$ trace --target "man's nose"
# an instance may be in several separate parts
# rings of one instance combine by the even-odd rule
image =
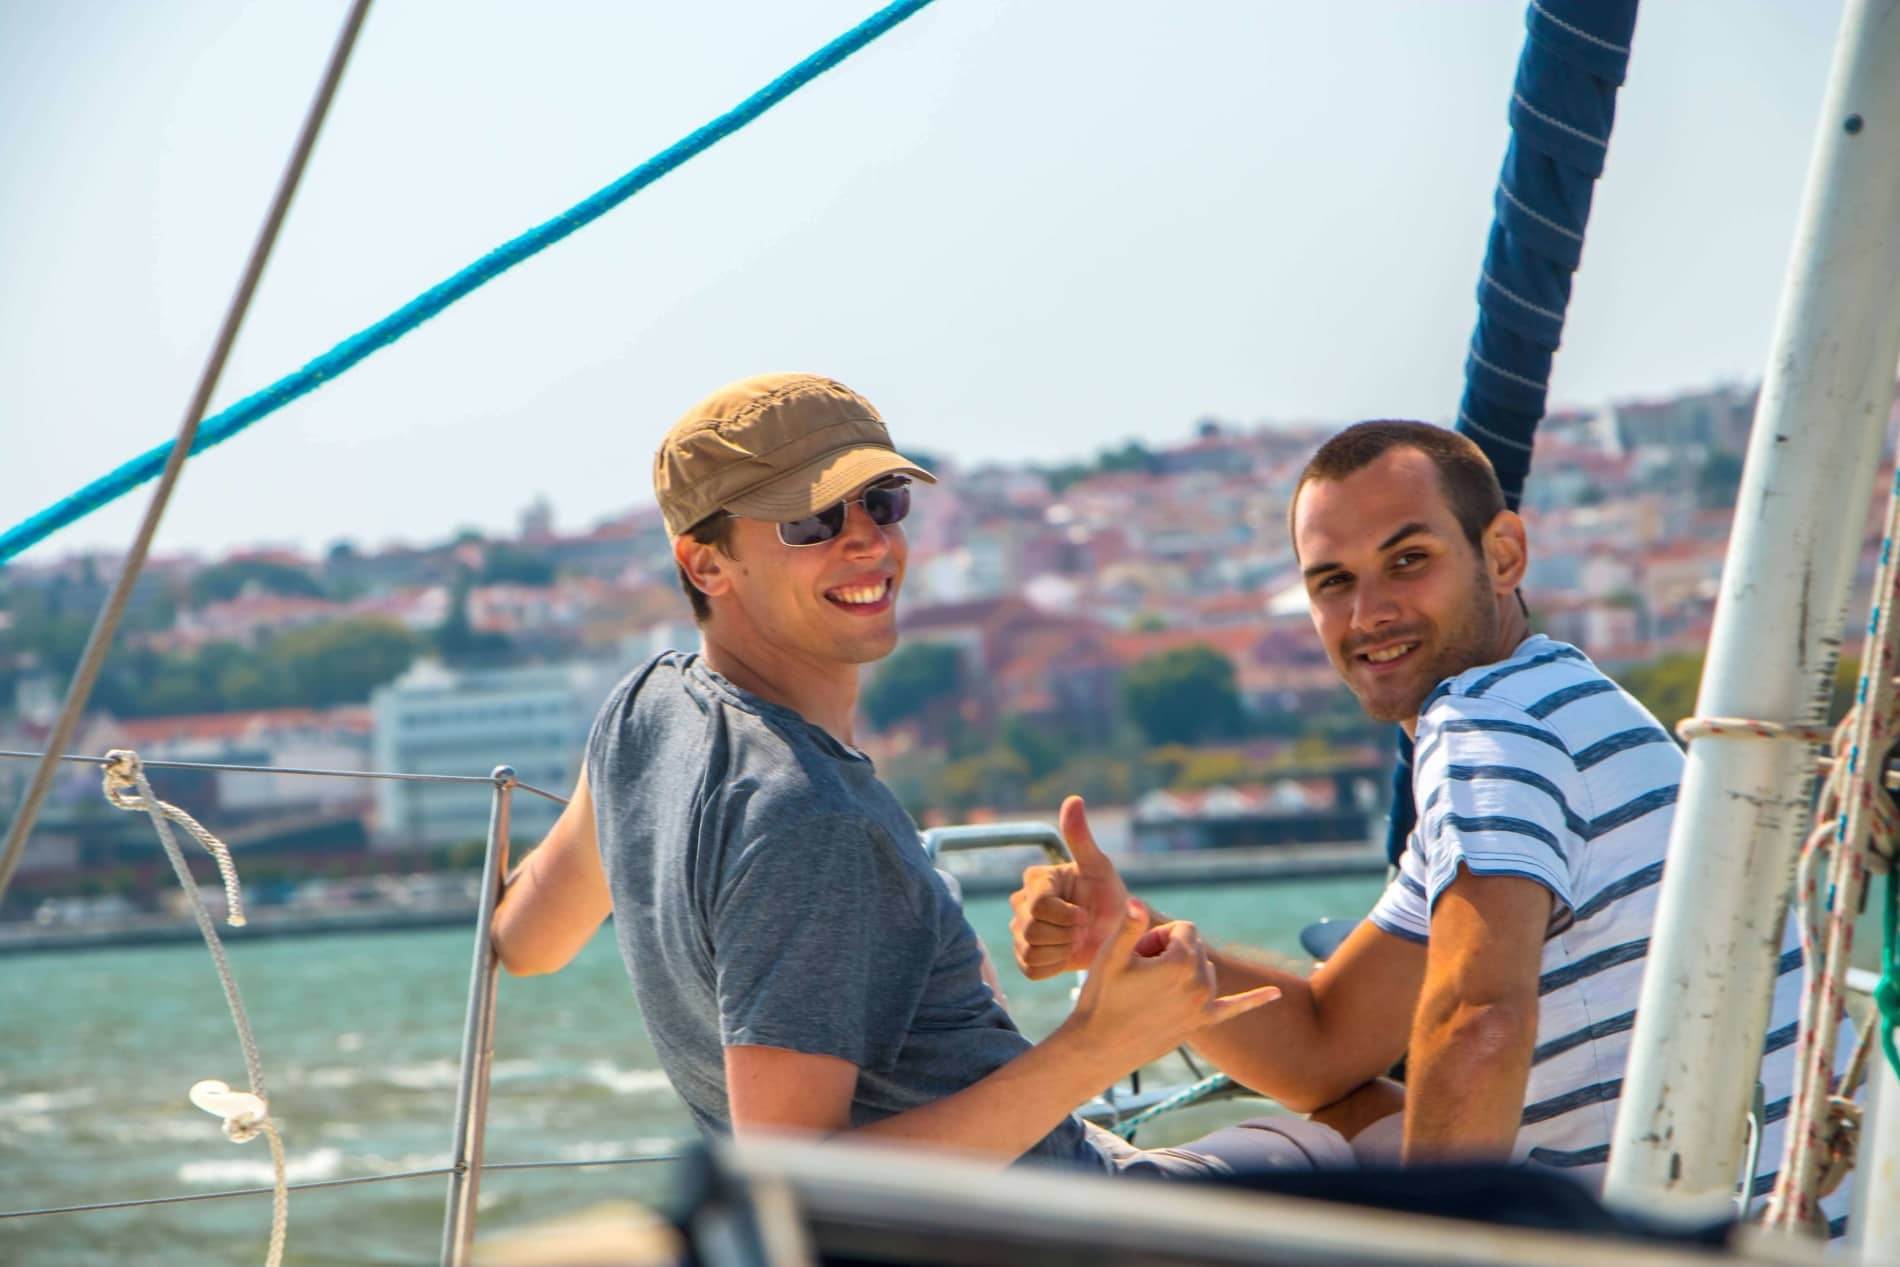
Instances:
[[[1377,580],[1367,580],[1362,578],[1355,590],[1352,616],[1354,628],[1364,630],[1376,629],[1396,619],[1399,614],[1397,602],[1390,588]]]
[[[849,553],[877,556],[888,550],[889,544],[886,528],[876,523],[860,501],[847,503],[845,521],[841,534],[843,546]]]

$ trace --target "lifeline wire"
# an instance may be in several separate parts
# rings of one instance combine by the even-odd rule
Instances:
[[[334,379],[502,273],[580,229],[747,124],[929,4],[933,0],[898,0],[815,52],[732,109],[703,126],[573,207],[498,247],[366,329],[347,338],[296,371],[205,420],[190,451],[193,455],[222,441]],[[171,446],[149,450],[0,535],[0,566],[40,540],[154,477]]]

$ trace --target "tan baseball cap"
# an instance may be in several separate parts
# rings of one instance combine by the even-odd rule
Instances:
[[[887,474],[903,474],[934,484],[935,476],[895,451],[884,423],[870,403],[835,380],[807,374],[780,373],[750,377],[722,387],[696,404],[669,430],[654,458],[654,488],[670,536],[678,536],[720,509],[744,517],[781,522],[806,517],[833,505],[872,480]]]

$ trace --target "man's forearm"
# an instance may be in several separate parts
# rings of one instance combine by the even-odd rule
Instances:
[[[1536,1012],[1504,1006],[1463,1005],[1436,1023],[1420,1022],[1408,1060],[1407,1111],[1403,1155],[1405,1163],[1509,1157],[1521,1123],[1523,1099],[1535,1043]]]
[[[1042,1042],[959,1092],[849,1132],[852,1137],[952,1150],[1007,1162],[1020,1157],[1059,1125],[1076,1108],[1129,1072],[1125,1061],[1106,1049],[1071,1019]]]
[[[1228,952],[1210,952],[1218,974],[1218,990],[1224,994],[1270,984],[1280,987],[1283,997],[1273,1005],[1198,1032],[1191,1045],[1235,1080],[1299,1111],[1309,1111],[1336,1099],[1365,1078],[1338,1087],[1340,1063],[1328,1040],[1322,1013],[1309,981],[1304,976]]]

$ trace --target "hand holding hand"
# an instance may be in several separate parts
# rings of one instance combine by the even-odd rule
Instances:
[[[1206,1026],[1219,1024],[1280,997],[1280,988],[1266,985],[1229,996],[1219,996],[1216,970],[1193,923],[1177,921],[1151,927],[1147,908],[1129,899],[1116,928],[1093,960],[1073,1017],[1093,1033],[1093,1042],[1116,1052],[1125,1073],[1162,1056]]]
[[[1115,867],[1095,843],[1086,820],[1084,801],[1073,795],[1063,802],[1058,823],[1074,861],[1055,865],[1033,866],[1025,870],[1022,886],[1011,896],[1013,948],[1017,962],[1026,977],[1036,980],[1087,967],[1119,926],[1130,896]]]

